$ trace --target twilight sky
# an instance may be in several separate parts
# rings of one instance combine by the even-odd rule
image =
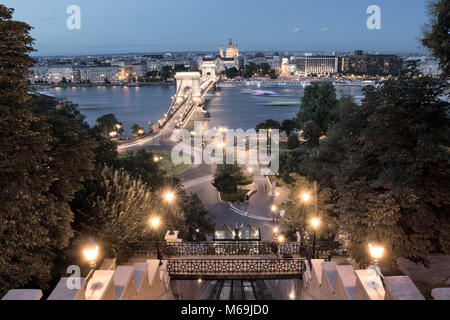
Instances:
[[[355,49],[390,52],[423,51],[418,40],[421,35],[421,28],[428,20],[425,0],[204,0],[2,0],[2,4],[16,9],[14,17],[35,27],[31,35],[36,39],[35,46],[39,51],[37,55],[64,55],[172,51],[206,51],[217,50],[220,44],[226,45],[230,37],[239,44],[240,50],[247,51],[259,50],[340,51],[351,51]],[[69,16],[65,11],[69,5],[78,5],[81,10],[81,30],[69,30],[66,26],[66,21]],[[368,5],[378,5],[381,9],[381,30],[369,30],[366,26],[366,21],[369,16],[366,12]]]

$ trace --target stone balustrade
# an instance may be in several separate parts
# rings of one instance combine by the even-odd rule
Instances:
[[[396,276],[384,277],[383,282],[375,270],[354,270],[353,266],[349,265],[338,265],[333,261],[325,261],[322,259],[312,259],[311,266],[307,265],[307,270],[304,277],[304,288],[310,296],[318,300],[424,300],[423,296],[408,276]]]

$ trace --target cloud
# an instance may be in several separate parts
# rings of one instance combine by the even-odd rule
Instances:
[[[326,27],[325,27],[321,29],[321,32],[325,32],[323,33],[331,31],[333,29]]]
[[[301,32],[301,29],[299,28],[295,28],[291,30],[292,32],[296,33]]]

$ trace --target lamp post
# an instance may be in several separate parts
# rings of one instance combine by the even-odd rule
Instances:
[[[315,251],[316,233],[317,229],[320,223],[320,220],[317,218],[313,218],[311,223],[313,228],[313,237],[312,258],[315,258]]]
[[[170,203],[174,200],[175,196],[173,192],[171,191],[167,191],[164,195],[164,199],[166,202],[166,208],[168,209]],[[169,225],[170,230],[169,234],[172,235],[174,234],[173,229],[174,226],[173,225]],[[170,220],[172,220],[171,218]]]
[[[304,239],[304,234],[306,227],[306,204],[310,199],[310,194],[306,192],[303,192],[300,197],[303,203],[303,223],[301,236],[302,244]]]
[[[153,237],[154,239],[155,231],[159,226],[160,224],[160,218],[158,217],[152,217],[150,221],[152,229]],[[159,241],[156,241],[157,257],[158,260],[159,258],[159,265],[162,265],[162,257],[160,251],[159,245]]]
[[[271,207],[271,210],[273,218],[273,222],[275,222],[275,216],[277,209],[277,207],[274,203]]]
[[[99,249],[97,244],[93,241],[92,241],[84,248],[83,253],[90,266],[90,271],[86,279],[86,282],[88,282],[92,276],[95,270],[96,266],[96,260],[98,255],[98,251]]]

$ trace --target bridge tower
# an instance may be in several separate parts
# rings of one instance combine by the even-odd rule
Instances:
[[[214,80],[216,79],[216,64],[212,62],[204,62],[201,66],[202,75],[201,79],[203,82],[211,79]]]
[[[192,98],[194,102],[201,102],[200,80],[201,76],[199,72],[177,72],[175,76],[176,82],[177,82],[177,86],[176,103],[181,103],[189,94],[190,90],[192,94]]]

